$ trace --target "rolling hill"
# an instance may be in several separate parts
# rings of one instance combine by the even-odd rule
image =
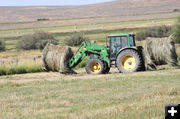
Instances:
[[[77,6],[48,6],[20,7],[0,7],[0,23],[15,22],[35,21],[40,18],[44,18],[53,20],[54,19],[65,19],[84,18],[99,18],[103,18],[106,20],[128,19],[139,18],[146,18],[167,17],[176,16],[180,15],[180,12],[174,12],[174,10],[180,8],[180,1],[178,0],[115,0],[115,1],[96,4]]]

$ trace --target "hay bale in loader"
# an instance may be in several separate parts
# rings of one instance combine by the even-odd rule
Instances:
[[[73,56],[73,52],[71,48],[66,46],[61,46],[55,45],[48,43],[43,50],[42,62],[43,62],[42,66],[43,70],[47,71],[51,71],[58,72],[65,74],[71,74],[75,73],[72,69],[68,67],[68,59],[72,57]]]
[[[155,70],[157,65],[162,65],[167,64],[171,66],[178,66],[178,61],[176,52],[175,43],[174,43],[172,35],[171,36],[164,38],[147,38],[145,41],[144,46],[144,50],[143,48],[144,54],[145,66],[147,70]]]

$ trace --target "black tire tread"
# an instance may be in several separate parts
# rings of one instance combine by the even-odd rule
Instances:
[[[104,62],[105,67],[104,68],[104,72],[105,74],[109,73],[110,69],[110,67],[109,67],[107,62]]]
[[[141,71],[143,66],[143,60],[142,56],[138,53],[138,51],[131,49],[127,49],[123,51],[117,56],[116,63],[116,65],[119,71],[123,73],[132,72],[134,72]],[[134,56],[136,60],[136,67],[133,69],[128,71],[124,69],[121,65],[121,60],[124,55],[128,55],[127,54]]]

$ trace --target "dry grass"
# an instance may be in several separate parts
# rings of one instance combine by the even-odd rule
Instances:
[[[67,76],[59,74],[55,74],[51,73],[48,76],[46,73],[40,75],[36,74],[26,75],[20,76],[22,75],[8,77],[0,82],[0,99],[1,103],[0,110],[1,111],[0,115],[2,119],[5,119],[9,117],[13,119],[17,118],[30,119],[34,118],[53,119],[57,119],[61,118],[66,119],[72,118],[85,119],[91,118],[96,119],[120,119],[118,118],[125,119],[135,119],[139,118],[148,119],[157,118],[155,119],[160,119],[164,118],[164,108],[165,104],[174,103],[179,103],[180,97],[179,98],[180,93],[179,82],[180,75],[179,70],[164,70],[153,72],[144,72],[123,74],[115,73],[105,75],[82,75],[82,74],[71,76]],[[29,77],[33,77],[32,82],[27,82],[21,83],[24,77],[25,81]],[[18,79],[13,79],[15,77]]]
[[[27,57],[29,57],[33,58],[35,56],[41,56],[42,54],[43,53],[39,50],[30,50],[26,51],[22,50],[18,51],[14,50],[16,51],[10,51],[0,52],[0,57],[1,59],[6,58],[4,59],[11,58],[18,58],[23,59]]]

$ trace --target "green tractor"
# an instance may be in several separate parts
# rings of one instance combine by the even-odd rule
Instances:
[[[130,72],[134,72],[144,70],[144,63],[142,50],[142,46],[136,46],[135,41],[135,35],[130,33],[128,34],[116,34],[108,35],[106,39],[106,43],[105,47],[104,45],[93,44],[88,41],[82,43],[79,48],[75,53],[73,57],[69,59],[69,63],[68,64],[70,68],[72,68],[79,64],[85,57],[88,57],[88,61],[85,68],[87,73],[90,74],[99,74],[108,73],[110,69],[110,67],[117,67],[119,71],[120,72],[125,73]]]

